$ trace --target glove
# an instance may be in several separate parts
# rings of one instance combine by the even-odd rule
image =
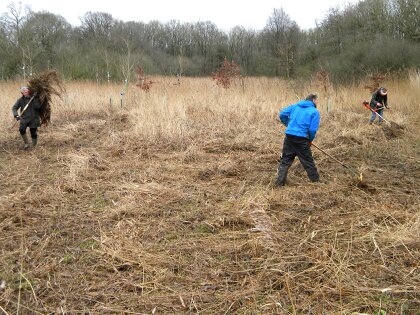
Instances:
[[[311,146],[312,145],[312,141],[309,141],[309,145]]]
[[[20,121],[21,119],[22,118],[18,115],[17,115],[13,117],[17,120],[15,121]]]

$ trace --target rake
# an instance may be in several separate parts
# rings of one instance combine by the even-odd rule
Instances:
[[[313,146],[326,155],[343,166],[344,167],[352,172],[360,178],[361,178],[362,174],[360,172],[360,174],[354,169],[345,164],[333,156],[328,153],[324,150],[322,149],[312,142],[311,145]]]
[[[363,102],[363,106],[370,110],[371,112],[376,114],[378,117],[386,122],[391,126],[392,126],[392,123],[387,120],[382,116],[374,110],[369,106],[369,102],[365,101]]]

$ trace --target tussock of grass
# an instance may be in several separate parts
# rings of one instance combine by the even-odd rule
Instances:
[[[397,135],[389,137],[382,126],[366,125],[370,115],[359,102],[365,92],[361,87],[349,87],[332,92],[332,112],[321,104],[321,127],[315,142],[330,154],[363,175],[363,181],[318,150],[313,151],[324,184],[311,184],[298,162],[290,169],[287,186],[280,189],[273,186],[284,130],[275,120],[279,108],[297,100],[294,90],[304,95],[314,88],[270,79],[247,78],[243,83],[225,91],[215,87],[210,79],[184,79],[175,87],[168,78],[157,78],[148,95],[130,87],[120,108],[119,87],[69,83],[62,103],[56,103],[49,127],[40,129],[38,148],[28,152],[19,150],[18,130],[6,129],[0,136],[0,202],[2,206],[0,213],[0,279],[7,283],[0,293],[0,303],[7,313],[50,313],[181,314],[192,313],[215,314],[337,314],[376,313],[383,310],[390,314],[416,314],[419,307],[420,220],[419,215],[419,153],[418,136],[419,106],[412,107],[408,116],[396,104],[385,117],[404,126]],[[391,99],[412,103],[417,99],[413,93],[398,94],[410,83],[388,82]],[[15,85],[0,83],[0,90],[6,95],[15,93]],[[2,114],[10,110],[6,103]]]

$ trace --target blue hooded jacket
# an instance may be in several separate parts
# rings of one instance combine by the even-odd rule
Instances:
[[[285,132],[287,135],[291,135],[306,138],[311,142],[315,137],[317,131],[319,127],[320,120],[320,116],[319,112],[316,108],[315,104],[309,100],[302,100],[297,103],[292,105],[280,111],[279,116],[281,121],[287,128]]]

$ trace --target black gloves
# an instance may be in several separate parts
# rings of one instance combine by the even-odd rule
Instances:
[[[17,120],[15,121],[20,121],[21,119],[22,118],[18,115],[17,115],[13,117]]]

